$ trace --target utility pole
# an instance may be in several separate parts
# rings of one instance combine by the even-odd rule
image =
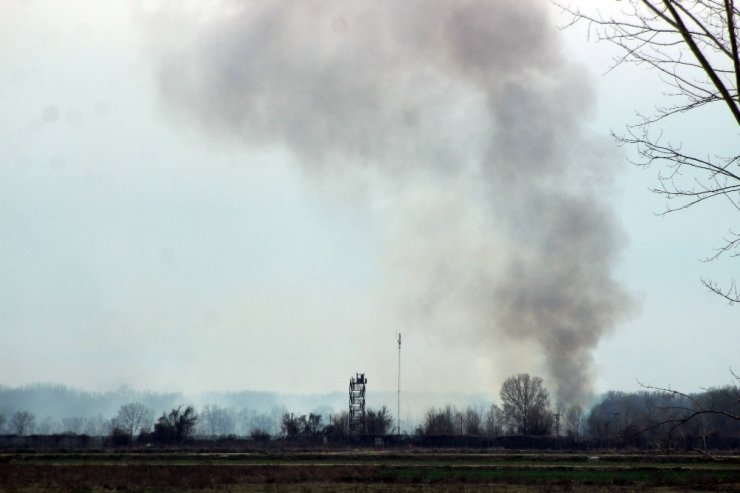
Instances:
[[[400,422],[401,424],[400,418],[401,414],[400,413],[400,392],[401,370],[401,334],[399,331],[397,340],[398,346],[398,382],[397,405],[397,435],[400,436]]]

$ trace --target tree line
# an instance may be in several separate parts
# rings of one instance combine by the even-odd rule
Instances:
[[[471,406],[460,409],[452,405],[428,409],[407,439],[423,440],[432,437],[476,437],[490,439],[501,437],[547,437],[574,445],[596,447],[673,448],[708,449],[740,446],[740,388],[735,384],[687,395],[670,389],[648,388],[639,392],[610,391],[587,412],[580,406],[553,402],[541,378],[527,374],[516,374],[503,381],[499,394],[501,405]],[[146,443],[179,443],[196,438],[204,439],[245,438],[257,441],[283,440],[290,441],[328,441],[340,443],[351,439],[348,411],[333,413],[326,409],[306,414],[291,413],[284,409],[276,409],[269,415],[252,412],[245,408],[240,411],[215,405],[206,405],[198,413],[193,406],[179,406],[161,414],[156,420],[154,410],[137,401],[121,405],[116,416],[106,422],[98,435],[109,435],[113,444]],[[395,419],[386,406],[366,409],[363,436],[388,436],[394,430]],[[17,411],[7,417],[0,413],[0,433],[22,436],[40,433],[34,415],[27,411]],[[80,418],[62,419],[63,434],[84,434],[84,420]]]

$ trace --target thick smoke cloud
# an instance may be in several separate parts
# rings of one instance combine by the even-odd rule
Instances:
[[[355,176],[366,185],[385,189],[382,211],[388,222],[389,263],[396,266],[394,300],[405,321],[443,337],[456,337],[480,345],[522,341],[544,364],[560,398],[581,402],[589,393],[592,350],[624,313],[628,299],[611,273],[621,247],[620,231],[603,197],[609,193],[614,160],[600,154],[608,145],[587,136],[582,123],[594,109],[593,93],[586,76],[565,57],[543,1],[381,1],[367,2],[323,1],[225,3],[221,9],[182,9],[181,4],[145,15],[166,107],[186,118],[195,118],[208,132],[251,146],[287,146],[305,167],[329,178]]]

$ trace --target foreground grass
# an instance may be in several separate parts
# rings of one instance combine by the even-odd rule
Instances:
[[[514,492],[557,491],[740,491],[740,457],[726,457],[722,462],[694,456],[605,455],[595,460],[581,454],[526,454],[406,452],[299,452],[238,454],[162,452],[150,453],[20,453],[0,454],[0,492],[37,493],[53,491],[70,491],[94,493],[116,491],[145,492],[177,492],[326,491],[348,492],[427,491],[510,491]]]

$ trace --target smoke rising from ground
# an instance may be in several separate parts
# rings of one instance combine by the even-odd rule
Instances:
[[[225,3],[221,9],[176,6],[142,14],[157,62],[161,92],[168,108],[186,118],[195,118],[209,133],[250,146],[287,146],[307,170],[318,172],[326,182],[357,179],[380,204],[377,211],[386,218],[389,271],[394,273],[390,292],[402,321],[442,337],[459,338],[477,346],[519,341],[533,353],[522,357],[542,359],[560,399],[580,402],[590,393],[591,352],[624,313],[629,299],[611,274],[622,245],[614,215],[603,198],[610,191],[614,160],[601,154],[608,145],[588,136],[582,123],[594,109],[593,93],[582,69],[568,62],[542,1],[381,1],[369,2],[322,1]],[[531,370],[528,366],[507,369],[508,373]]]

